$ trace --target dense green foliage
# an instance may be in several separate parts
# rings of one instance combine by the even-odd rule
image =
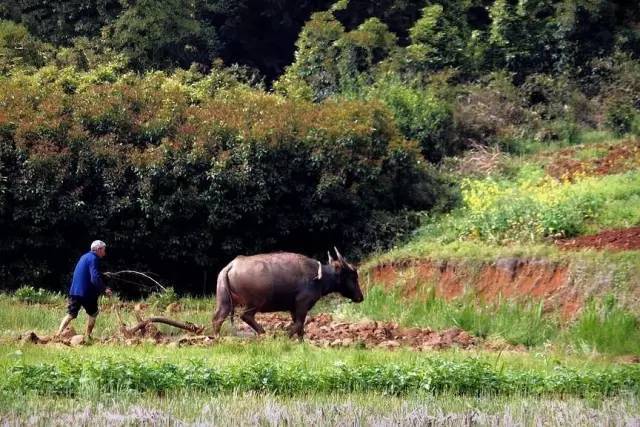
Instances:
[[[281,249],[323,254],[335,244],[354,256],[388,242],[413,224],[409,210],[432,208],[444,190],[438,177],[422,160],[415,146],[401,137],[384,106],[373,101],[329,102],[319,105],[292,101],[250,89],[218,69],[206,76],[197,73],[136,75],[119,73],[108,66],[91,73],[48,67],[32,75],[18,75],[0,80],[0,177],[0,226],[3,230],[0,245],[3,285],[31,283],[66,285],[64,277],[93,236],[100,236],[110,244],[110,268],[140,266],[182,286],[206,283],[210,287],[217,267],[239,254]]]
[[[502,68],[516,73],[521,81],[531,73],[546,73],[583,69],[590,60],[610,55],[617,49],[637,54],[639,34],[633,23],[640,19],[640,8],[636,2],[616,0],[582,0],[488,1],[431,0],[423,2],[356,0],[338,2],[328,10],[331,2],[324,0],[289,1],[209,0],[181,3],[170,0],[157,1],[69,0],[53,2],[37,2],[29,0],[9,0],[0,7],[0,17],[24,24],[33,35],[59,46],[72,46],[79,38],[90,38],[93,44],[121,48],[131,55],[131,65],[159,67],[185,65],[184,60],[192,60],[208,67],[212,58],[220,54],[227,64],[238,63],[255,67],[272,79],[277,78],[293,56],[295,38],[313,12],[323,12],[303,27],[301,40],[311,33],[321,34],[326,24],[338,23],[346,32],[342,35],[334,32],[335,51],[350,52],[351,60],[359,61],[368,49],[375,52],[351,72],[359,72],[386,57],[395,44],[401,49],[394,61],[405,72],[422,75],[446,67],[455,67],[467,76]],[[307,61],[302,49],[298,51],[298,61]],[[369,35],[390,34],[377,41]],[[326,60],[333,61],[333,56],[327,55]],[[138,40],[136,45],[126,42]]]
[[[138,69],[189,66],[192,61],[209,68],[212,58],[220,56],[229,64],[238,63],[254,67],[271,79],[277,77],[293,58],[293,44],[302,25],[312,12],[328,7],[330,2],[326,0],[287,1],[241,0],[200,0],[186,3],[171,0],[153,1],[83,0],[66,0],[51,2],[42,2],[27,0],[7,0],[0,5],[0,17],[24,24],[32,34],[57,46],[80,47],[88,39],[93,47],[100,49],[114,49],[127,55],[131,66]]]

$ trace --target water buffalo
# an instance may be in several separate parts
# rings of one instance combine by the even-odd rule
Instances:
[[[230,313],[233,317],[234,306],[244,306],[241,318],[259,334],[264,333],[264,329],[257,323],[254,317],[257,312],[290,311],[293,322],[289,330],[289,336],[298,335],[301,340],[304,333],[304,323],[308,312],[321,297],[335,291],[355,302],[363,302],[363,295],[358,283],[358,274],[356,268],[347,262],[336,249],[337,260],[329,254],[328,264],[323,265],[318,261],[299,254],[282,252],[249,256],[239,256],[222,269],[218,276],[216,298],[216,311],[212,319],[214,335],[218,335],[222,324]]]

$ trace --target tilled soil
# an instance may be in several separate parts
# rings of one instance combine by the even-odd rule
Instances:
[[[597,176],[621,173],[640,167],[640,139],[637,139],[615,144],[595,144],[589,147],[596,150],[601,150],[606,153],[602,156],[597,158],[582,160],[575,158],[580,148],[568,148],[560,151],[553,154],[553,159],[546,167],[547,173],[552,176],[559,179],[572,179],[579,175]]]
[[[612,230],[607,230],[594,235],[584,236],[568,239],[558,240],[554,243],[562,249],[571,250],[586,248],[618,250],[640,250],[640,227],[632,227],[632,228]]]
[[[356,344],[367,347],[396,348],[402,346],[407,346],[418,350],[423,349],[445,348],[456,346],[463,348],[471,347],[477,344],[478,340],[460,328],[453,328],[442,331],[434,331],[429,328],[403,328],[392,322],[361,321],[356,323],[335,321],[330,314],[318,314],[307,319],[305,327],[305,339],[319,346],[347,346]],[[286,330],[290,322],[289,318],[279,314],[262,314],[255,317],[258,321],[268,331]]]
[[[417,350],[441,349],[452,347],[468,348],[477,346],[480,340],[459,328],[453,328],[442,331],[434,331],[429,328],[403,328],[392,322],[361,321],[356,323],[335,321],[330,314],[318,314],[307,319],[305,330],[305,341],[323,347],[358,346],[368,348],[381,348],[392,349],[402,347],[407,347]],[[125,333],[124,329],[113,337],[97,339],[96,342],[107,344],[135,345],[143,343],[150,343],[175,347],[179,346],[198,345],[202,346],[213,345],[220,340],[211,336],[190,334],[177,336],[162,333],[152,323],[132,334]],[[61,337],[40,337],[33,332],[24,333],[18,338],[23,342],[64,346],[77,346],[85,344],[82,335],[77,335],[73,328],[68,328]],[[256,319],[265,329],[268,335],[276,335],[287,333],[290,319],[287,315],[277,313],[257,314]],[[250,327],[237,318],[235,323],[239,336],[253,335]]]

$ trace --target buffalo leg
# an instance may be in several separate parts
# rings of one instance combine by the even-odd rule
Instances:
[[[248,309],[241,315],[241,319],[246,323],[258,334],[263,334],[266,332],[265,331],[261,325],[257,323],[254,317],[256,313],[256,309]]]
[[[222,325],[226,318],[231,312],[231,308],[230,304],[218,304],[216,311],[212,318],[213,330],[213,335],[215,336],[219,335],[220,330]]]
[[[294,314],[294,321],[289,332],[290,339],[291,337],[292,339],[294,335],[298,335],[299,340],[303,341],[304,329],[304,325],[308,309],[304,309],[297,309]]]

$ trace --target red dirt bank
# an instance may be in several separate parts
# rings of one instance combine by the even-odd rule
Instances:
[[[501,297],[516,299],[530,299],[544,301],[545,310],[559,310],[564,318],[572,318],[580,309],[587,298],[599,292],[607,292],[607,287],[594,278],[588,286],[588,290],[580,289],[576,282],[577,278],[571,272],[568,264],[543,260],[508,258],[504,258],[491,263],[485,263],[479,266],[464,261],[452,262],[425,260],[417,260],[379,265],[369,272],[369,282],[391,288],[398,286],[405,297],[421,299],[434,290],[436,295],[450,300],[471,292],[481,299],[488,302],[494,301]],[[566,250],[588,249],[603,250],[640,250],[640,226],[630,228],[604,231],[599,234],[555,241],[556,246]],[[634,300],[640,298],[640,288],[632,291]]]
[[[462,296],[467,291],[473,292],[480,298],[486,301],[493,301],[501,297],[516,298],[532,298],[544,301],[546,310],[559,309],[565,318],[571,318],[582,305],[583,301],[579,293],[572,285],[568,266],[558,263],[539,260],[524,260],[513,258],[506,258],[477,268],[462,262],[438,262],[427,260],[422,260],[396,265],[385,265],[375,268],[371,273],[371,281],[388,287],[401,286],[405,296],[420,298],[421,294],[426,294],[432,286],[437,296],[451,299]]]

